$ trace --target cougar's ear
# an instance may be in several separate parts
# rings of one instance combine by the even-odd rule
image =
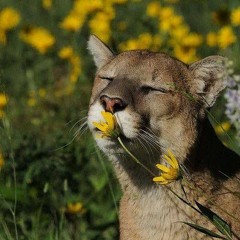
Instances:
[[[203,104],[203,106],[207,108],[213,106],[219,94],[226,86],[226,79],[227,75],[226,68],[226,58],[219,56],[211,56],[192,64],[189,66],[192,76],[190,90],[193,95]]]
[[[104,65],[110,60],[114,57],[114,55],[112,51],[97,37],[95,35],[91,35],[88,42],[88,48],[93,56],[95,63],[98,69],[102,67]]]

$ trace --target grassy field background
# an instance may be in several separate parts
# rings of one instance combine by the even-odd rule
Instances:
[[[234,84],[229,87],[238,98],[233,101],[231,92],[221,96],[212,112],[215,128],[221,139],[239,154],[240,113],[233,109],[240,99],[240,83],[237,75],[240,69],[240,47],[239,43],[240,31],[240,5],[238,0],[225,1],[169,0],[156,1],[142,0],[52,0],[20,0],[0,0],[0,183],[0,240],[20,239],[39,240],[61,239],[65,240],[118,239],[118,203],[121,193],[113,172],[108,162],[96,148],[90,134],[85,128],[88,103],[95,71],[95,66],[86,48],[89,35],[95,34],[108,44],[117,52],[124,50],[141,48],[167,52],[185,62],[189,63],[213,54],[226,55],[233,64],[228,68]]]

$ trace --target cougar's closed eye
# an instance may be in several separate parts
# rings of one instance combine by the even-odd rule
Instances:
[[[151,86],[150,86],[145,85],[141,87],[141,91],[146,94],[147,94],[151,92],[158,92],[164,94],[168,92],[169,91],[165,89],[160,87],[156,88],[155,88]]]
[[[103,76],[99,76],[99,78],[105,80],[109,81],[113,81],[114,78],[112,77]]]

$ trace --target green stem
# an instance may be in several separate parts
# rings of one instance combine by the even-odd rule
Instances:
[[[122,141],[120,137],[117,138],[117,139],[121,146],[131,157],[134,161],[146,170],[153,176],[155,177],[155,174],[144,165],[128,150]]]

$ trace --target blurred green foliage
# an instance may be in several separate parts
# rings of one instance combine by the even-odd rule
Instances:
[[[240,6],[238,0],[224,1],[185,1],[169,0],[162,1],[114,0],[52,0],[36,0],[30,1],[0,0],[0,16],[7,7],[15,10],[6,22],[0,17],[0,165],[0,239],[87,239],[118,239],[118,220],[117,206],[121,193],[110,165],[95,146],[90,134],[81,127],[86,121],[88,105],[95,68],[86,48],[86,41],[91,33],[96,34],[117,51],[132,48],[149,48],[156,51],[166,51],[175,56],[190,62],[212,54],[221,54],[226,55],[235,62],[234,68],[238,71],[238,57],[240,52],[238,40],[240,27],[231,20],[232,11]],[[220,122],[228,120],[224,114],[224,101],[221,97],[212,113]],[[232,29],[231,35],[223,33],[224,46],[213,37],[220,36],[220,32],[225,26]],[[220,133],[222,139],[238,151],[229,141],[225,134]],[[178,29],[182,29],[180,41],[175,34]],[[229,134],[234,137],[236,131],[231,127]],[[176,18],[176,23],[172,24],[172,17]],[[211,40],[208,33],[214,33]],[[182,39],[188,39],[183,43]]]

